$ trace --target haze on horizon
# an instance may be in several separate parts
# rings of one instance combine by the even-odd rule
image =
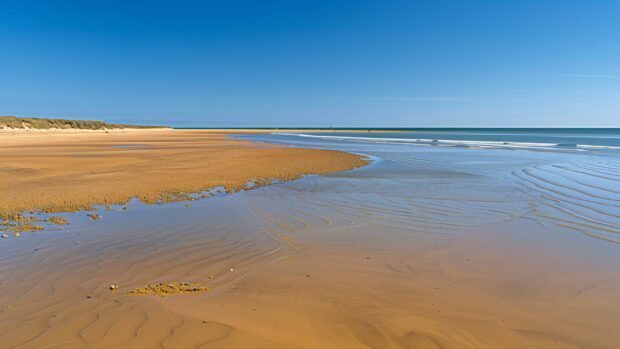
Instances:
[[[93,119],[121,123],[166,124],[174,126],[239,126],[472,127],[620,127],[620,1],[284,1],[131,2],[25,1],[0,3],[0,43],[5,50],[0,57],[0,115]]]

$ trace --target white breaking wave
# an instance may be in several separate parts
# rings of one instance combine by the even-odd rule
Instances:
[[[397,138],[342,136],[315,135],[300,133],[271,133],[275,135],[298,136],[298,137],[315,138],[330,140],[355,141],[378,143],[385,143],[408,144],[430,146],[465,146],[481,148],[518,149],[574,150],[579,151],[590,149],[603,150],[607,149],[614,150],[620,149],[620,146],[591,145],[583,144],[570,144],[544,143],[522,142],[482,141],[460,140],[436,139]]]

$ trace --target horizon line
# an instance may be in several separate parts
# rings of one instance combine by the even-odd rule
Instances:
[[[323,126],[309,127],[281,126],[263,127],[254,127],[250,126],[242,127],[235,126],[228,127],[224,126],[222,127],[200,126],[183,127],[167,126],[173,129],[205,129],[224,130],[228,129],[241,130],[322,130],[475,130],[531,130],[539,130],[543,129],[548,130],[566,130],[589,129],[593,130],[610,129],[620,130],[620,126],[610,127],[357,127],[327,127]]]

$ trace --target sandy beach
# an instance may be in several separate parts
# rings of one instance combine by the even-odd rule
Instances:
[[[50,131],[40,130],[12,130],[1,133],[0,156],[3,166],[0,170],[0,212],[7,213],[36,210],[55,212],[83,210],[95,205],[122,204],[135,197],[146,203],[165,202],[188,199],[188,194],[200,193],[220,186],[230,193],[246,188],[250,181],[259,186],[272,181],[285,181],[299,178],[304,175],[321,174],[352,169],[367,164],[359,156],[333,151],[299,149],[230,140],[225,137],[232,132],[202,130],[138,130],[126,129],[105,131],[63,130]]]
[[[620,261],[616,244],[578,232],[582,218],[590,214],[582,207],[589,205],[613,218],[615,196],[580,197],[554,174],[533,173],[558,164],[578,163],[579,190],[584,191],[586,164],[594,171],[601,167],[599,157],[556,153],[341,142],[298,143],[332,150],[301,149],[266,142],[274,136],[257,134],[245,140],[230,139],[222,132],[151,130],[107,133],[89,132],[1,137],[0,156],[3,162],[2,207],[13,210],[39,208],[53,211],[109,203],[111,210],[100,209],[101,219],[89,220],[87,211],[61,213],[71,223],[0,240],[0,348],[418,348],[432,349],[617,348],[616,328],[620,327]],[[134,195],[149,204],[173,193],[201,191],[214,185],[240,190],[252,178],[276,178],[287,182],[196,200],[151,205],[127,200]],[[548,199],[552,193],[570,195],[581,213],[567,216],[566,209]],[[606,182],[596,184],[596,191],[616,184],[610,161],[605,164]],[[358,156],[341,151],[369,154],[375,160],[369,165]],[[310,173],[323,175],[299,178]]]

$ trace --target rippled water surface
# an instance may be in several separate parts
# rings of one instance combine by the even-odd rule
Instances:
[[[568,149],[552,146],[526,147],[521,143],[513,145],[502,142],[494,145],[483,143],[463,147],[449,142],[435,144],[394,141],[392,137],[367,138],[365,134],[351,134],[346,136],[298,135],[275,134],[240,136],[259,141],[338,149],[372,155],[384,162],[373,174],[377,178],[392,178],[381,182],[372,188],[377,195],[405,200],[399,203],[398,207],[418,211],[408,212],[431,222],[420,227],[426,231],[442,230],[448,216],[453,224],[470,225],[474,223],[480,225],[494,221],[518,217],[535,219],[542,224],[557,224],[583,234],[615,243],[620,242],[620,150],[612,148]],[[437,210],[445,206],[450,214],[441,216]]]

